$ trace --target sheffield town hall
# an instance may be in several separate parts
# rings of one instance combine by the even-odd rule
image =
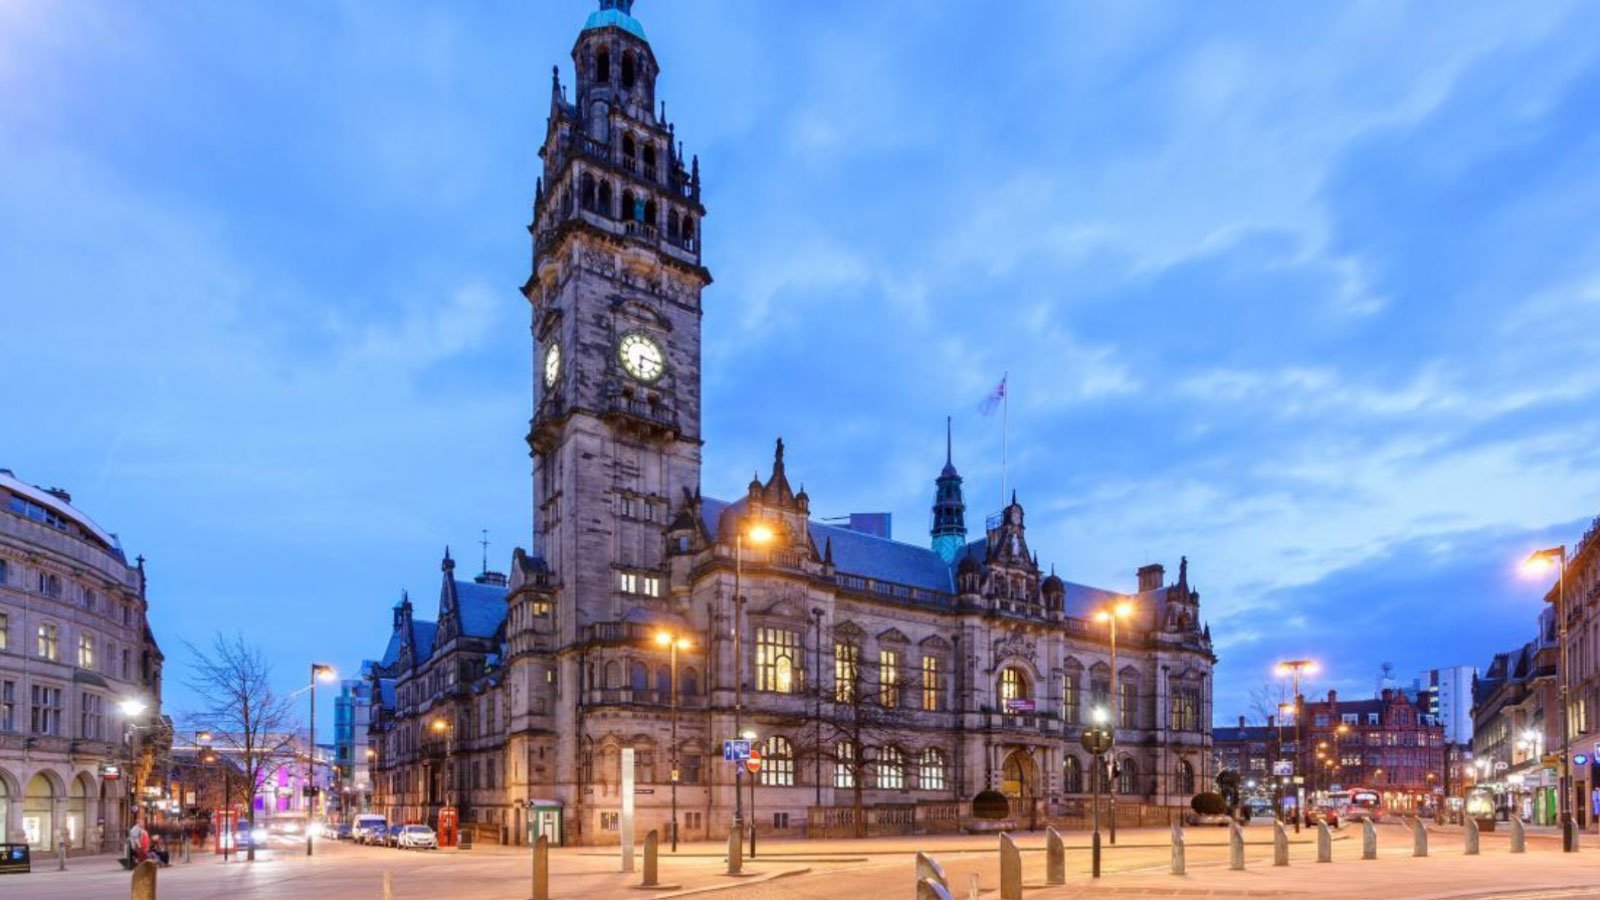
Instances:
[[[926,544],[896,542],[869,516],[843,527],[812,520],[807,492],[794,490],[782,441],[742,496],[717,499],[701,494],[701,319],[710,273],[703,261],[700,165],[686,156],[655,92],[661,67],[629,0],[603,0],[575,40],[571,89],[555,70],[532,223],[533,271],[525,286],[534,343],[531,428],[533,551],[515,550],[508,573],[461,577],[447,552],[437,610],[431,621],[405,597],[394,609],[388,649],[365,669],[372,682],[372,807],[396,822],[437,822],[447,808],[482,839],[523,841],[531,809],[558,810],[566,844],[618,842],[625,758],[632,757],[638,833],[676,821],[684,840],[725,837],[737,809],[763,833],[821,834],[869,815],[877,830],[955,831],[970,826],[978,794],[1002,794],[1020,827],[1082,816],[1096,772],[1078,738],[1096,710],[1112,711],[1114,769],[1099,772],[1121,815],[1181,805],[1211,782],[1212,646],[1184,561],[1173,580],[1159,564],[1140,567],[1125,592],[1077,585],[1040,566],[1018,498],[982,523],[968,515],[954,459],[931,460],[932,531]],[[724,741],[749,732],[765,758],[736,800],[735,765],[724,760]]]

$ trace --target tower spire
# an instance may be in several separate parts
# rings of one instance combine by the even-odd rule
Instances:
[[[932,512],[932,526],[930,530],[933,548],[947,564],[953,564],[965,545],[966,531],[964,520],[965,505],[962,493],[962,479],[953,464],[953,427],[951,417],[947,416],[947,457],[945,466],[936,481],[936,492]]]

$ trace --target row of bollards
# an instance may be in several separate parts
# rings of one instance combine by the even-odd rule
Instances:
[[[1011,835],[1002,833],[999,838],[1000,883],[999,900],[1023,900],[1023,883],[1020,850]],[[945,872],[936,860],[923,852],[916,855],[917,900],[951,900],[953,895]],[[1066,860],[1065,845],[1060,833],[1051,827],[1046,829],[1046,886],[1066,884]],[[1184,829],[1178,821],[1171,825],[1171,874],[1181,876],[1186,874],[1187,843]],[[1244,832],[1238,822],[1229,824],[1229,868],[1237,872],[1246,870]],[[1282,822],[1273,821],[1273,866],[1280,867],[1290,866],[1290,838]],[[1326,822],[1318,822],[1315,841],[1317,863],[1333,863],[1332,832]],[[1421,820],[1413,818],[1408,822],[1412,835],[1412,857],[1427,857],[1429,850],[1429,835]],[[1371,820],[1363,820],[1361,860],[1378,859],[1376,827]],[[1480,855],[1480,832],[1476,823],[1468,819],[1464,833],[1465,855]],[[1525,829],[1521,820],[1511,819],[1510,853],[1526,853]],[[977,897],[977,877],[973,875],[972,898]],[[651,843],[647,838],[647,853]],[[535,900],[547,900],[536,895]]]

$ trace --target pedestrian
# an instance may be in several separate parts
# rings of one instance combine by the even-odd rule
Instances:
[[[134,820],[128,832],[127,839],[128,854],[131,865],[136,866],[147,858],[150,846],[150,835],[143,826],[137,814],[135,814]]]

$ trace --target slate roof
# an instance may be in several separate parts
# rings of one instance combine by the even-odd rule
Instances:
[[[644,41],[648,41],[641,23],[634,17],[617,9],[604,9],[592,13],[588,18],[584,27],[584,31],[602,28],[610,26],[616,26]]]
[[[1277,729],[1264,726],[1246,726],[1242,727],[1214,727],[1213,732],[1214,743],[1266,742],[1275,737],[1274,733]]]
[[[831,540],[834,564],[839,572],[948,594],[954,591],[952,570],[932,548],[907,544],[835,526],[809,523],[810,536],[821,553]],[[714,533],[718,531],[722,515],[731,509],[742,510],[747,503],[746,499],[731,503],[703,497],[701,511],[703,520]]]
[[[382,678],[378,680],[380,702],[383,707],[391,710],[395,708],[397,699],[395,678]]]
[[[498,631],[507,614],[507,588],[503,586],[478,584],[472,581],[455,580],[455,590],[459,608],[459,616],[462,633],[468,636],[487,638],[492,638]]]
[[[413,637],[415,652],[415,659],[420,662],[427,659],[432,655],[437,629],[437,623],[428,621],[413,620]]]

